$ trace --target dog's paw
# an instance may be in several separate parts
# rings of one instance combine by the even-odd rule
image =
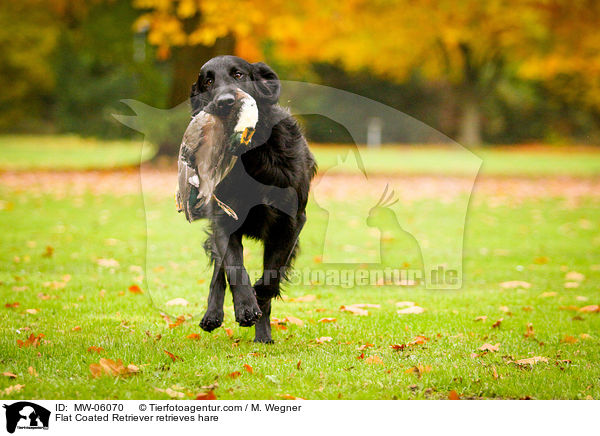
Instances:
[[[257,343],[272,344],[275,342],[274,341],[269,333],[268,335],[262,334],[258,334],[258,332],[255,336],[254,342]]]
[[[221,326],[223,322],[223,317],[224,317],[223,313],[211,313],[207,312],[204,316],[199,325],[204,331],[210,332]]]
[[[253,304],[245,305],[240,305],[235,308],[236,320],[240,326],[245,327],[249,327],[253,326],[262,315],[262,313],[259,308],[257,304]]]

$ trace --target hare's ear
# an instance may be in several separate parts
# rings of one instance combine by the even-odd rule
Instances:
[[[386,184],[383,193],[375,207],[388,207],[394,204],[399,200],[397,199],[393,200],[394,195],[394,191],[392,190],[388,193],[389,184]]]
[[[276,104],[279,98],[281,87],[279,79],[276,73],[267,65],[261,62],[252,64],[253,70],[252,76],[257,93],[257,97],[263,102],[271,105]]]

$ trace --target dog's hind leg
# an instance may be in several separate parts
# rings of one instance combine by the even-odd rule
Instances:
[[[205,331],[209,332],[221,326],[224,316],[223,310],[226,285],[225,271],[224,271],[221,260],[214,259],[214,269],[209,292],[207,309],[203,318],[199,325]]]
[[[257,322],[255,328],[255,342],[269,343],[273,343],[270,324],[271,302],[272,298],[279,296],[280,292],[280,284],[285,275],[286,268],[288,268],[296,252],[298,239],[300,233],[306,220],[305,214],[303,213],[296,218],[296,225],[292,228],[284,225],[285,230],[280,228],[278,234],[278,239],[266,238],[264,250],[264,269],[262,277],[255,283],[254,287],[262,316]]]

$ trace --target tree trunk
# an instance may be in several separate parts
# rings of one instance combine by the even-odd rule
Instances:
[[[234,41],[233,37],[225,37],[217,40],[214,45],[210,47],[204,46],[185,46],[173,48],[171,61],[172,67],[172,77],[171,88],[169,98],[169,108],[174,108],[189,99],[192,84],[197,80],[198,73],[203,64],[213,57],[220,55],[233,53],[234,45]],[[157,157],[166,156],[176,156],[179,150],[181,137],[178,133],[181,129],[179,128],[182,120],[189,120],[189,113],[184,117],[173,116],[171,120],[164,120],[164,123],[172,123],[173,125],[161,127],[161,132],[167,132],[158,141],[158,146]]]
[[[226,54],[232,54],[234,49],[234,41],[233,37],[225,37],[217,40],[214,45],[209,47],[200,45],[194,46],[185,46],[173,48],[172,62],[173,66],[173,72],[171,90],[169,101],[170,107],[174,107],[185,101],[189,98],[191,86],[197,80],[197,76],[203,64],[213,57]]]
[[[458,139],[461,144],[468,146],[474,146],[481,145],[482,140],[481,131],[481,112],[480,101],[474,93],[467,92],[463,94],[461,109],[461,115]]]

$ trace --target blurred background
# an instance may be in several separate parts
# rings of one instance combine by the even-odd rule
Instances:
[[[7,134],[74,134],[89,139],[131,139],[136,133],[116,121],[110,114],[129,112],[118,100],[135,99],[153,107],[167,109],[184,102],[202,64],[218,54],[235,54],[251,61],[263,60],[273,66],[282,79],[319,83],[371,98],[412,116],[465,145],[524,144],[599,144],[600,136],[600,4],[593,0],[435,0],[347,0],[288,2],[280,0],[24,0],[0,4],[0,132]],[[345,129],[322,116],[303,116],[308,138],[313,142],[342,143],[353,141]],[[179,139],[162,132],[160,154],[176,153]],[[381,143],[390,142],[385,127],[362,117],[355,122],[364,124],[365,138],[369,127],[381,131]],[[6,151],[15,141],[0,140]]]

